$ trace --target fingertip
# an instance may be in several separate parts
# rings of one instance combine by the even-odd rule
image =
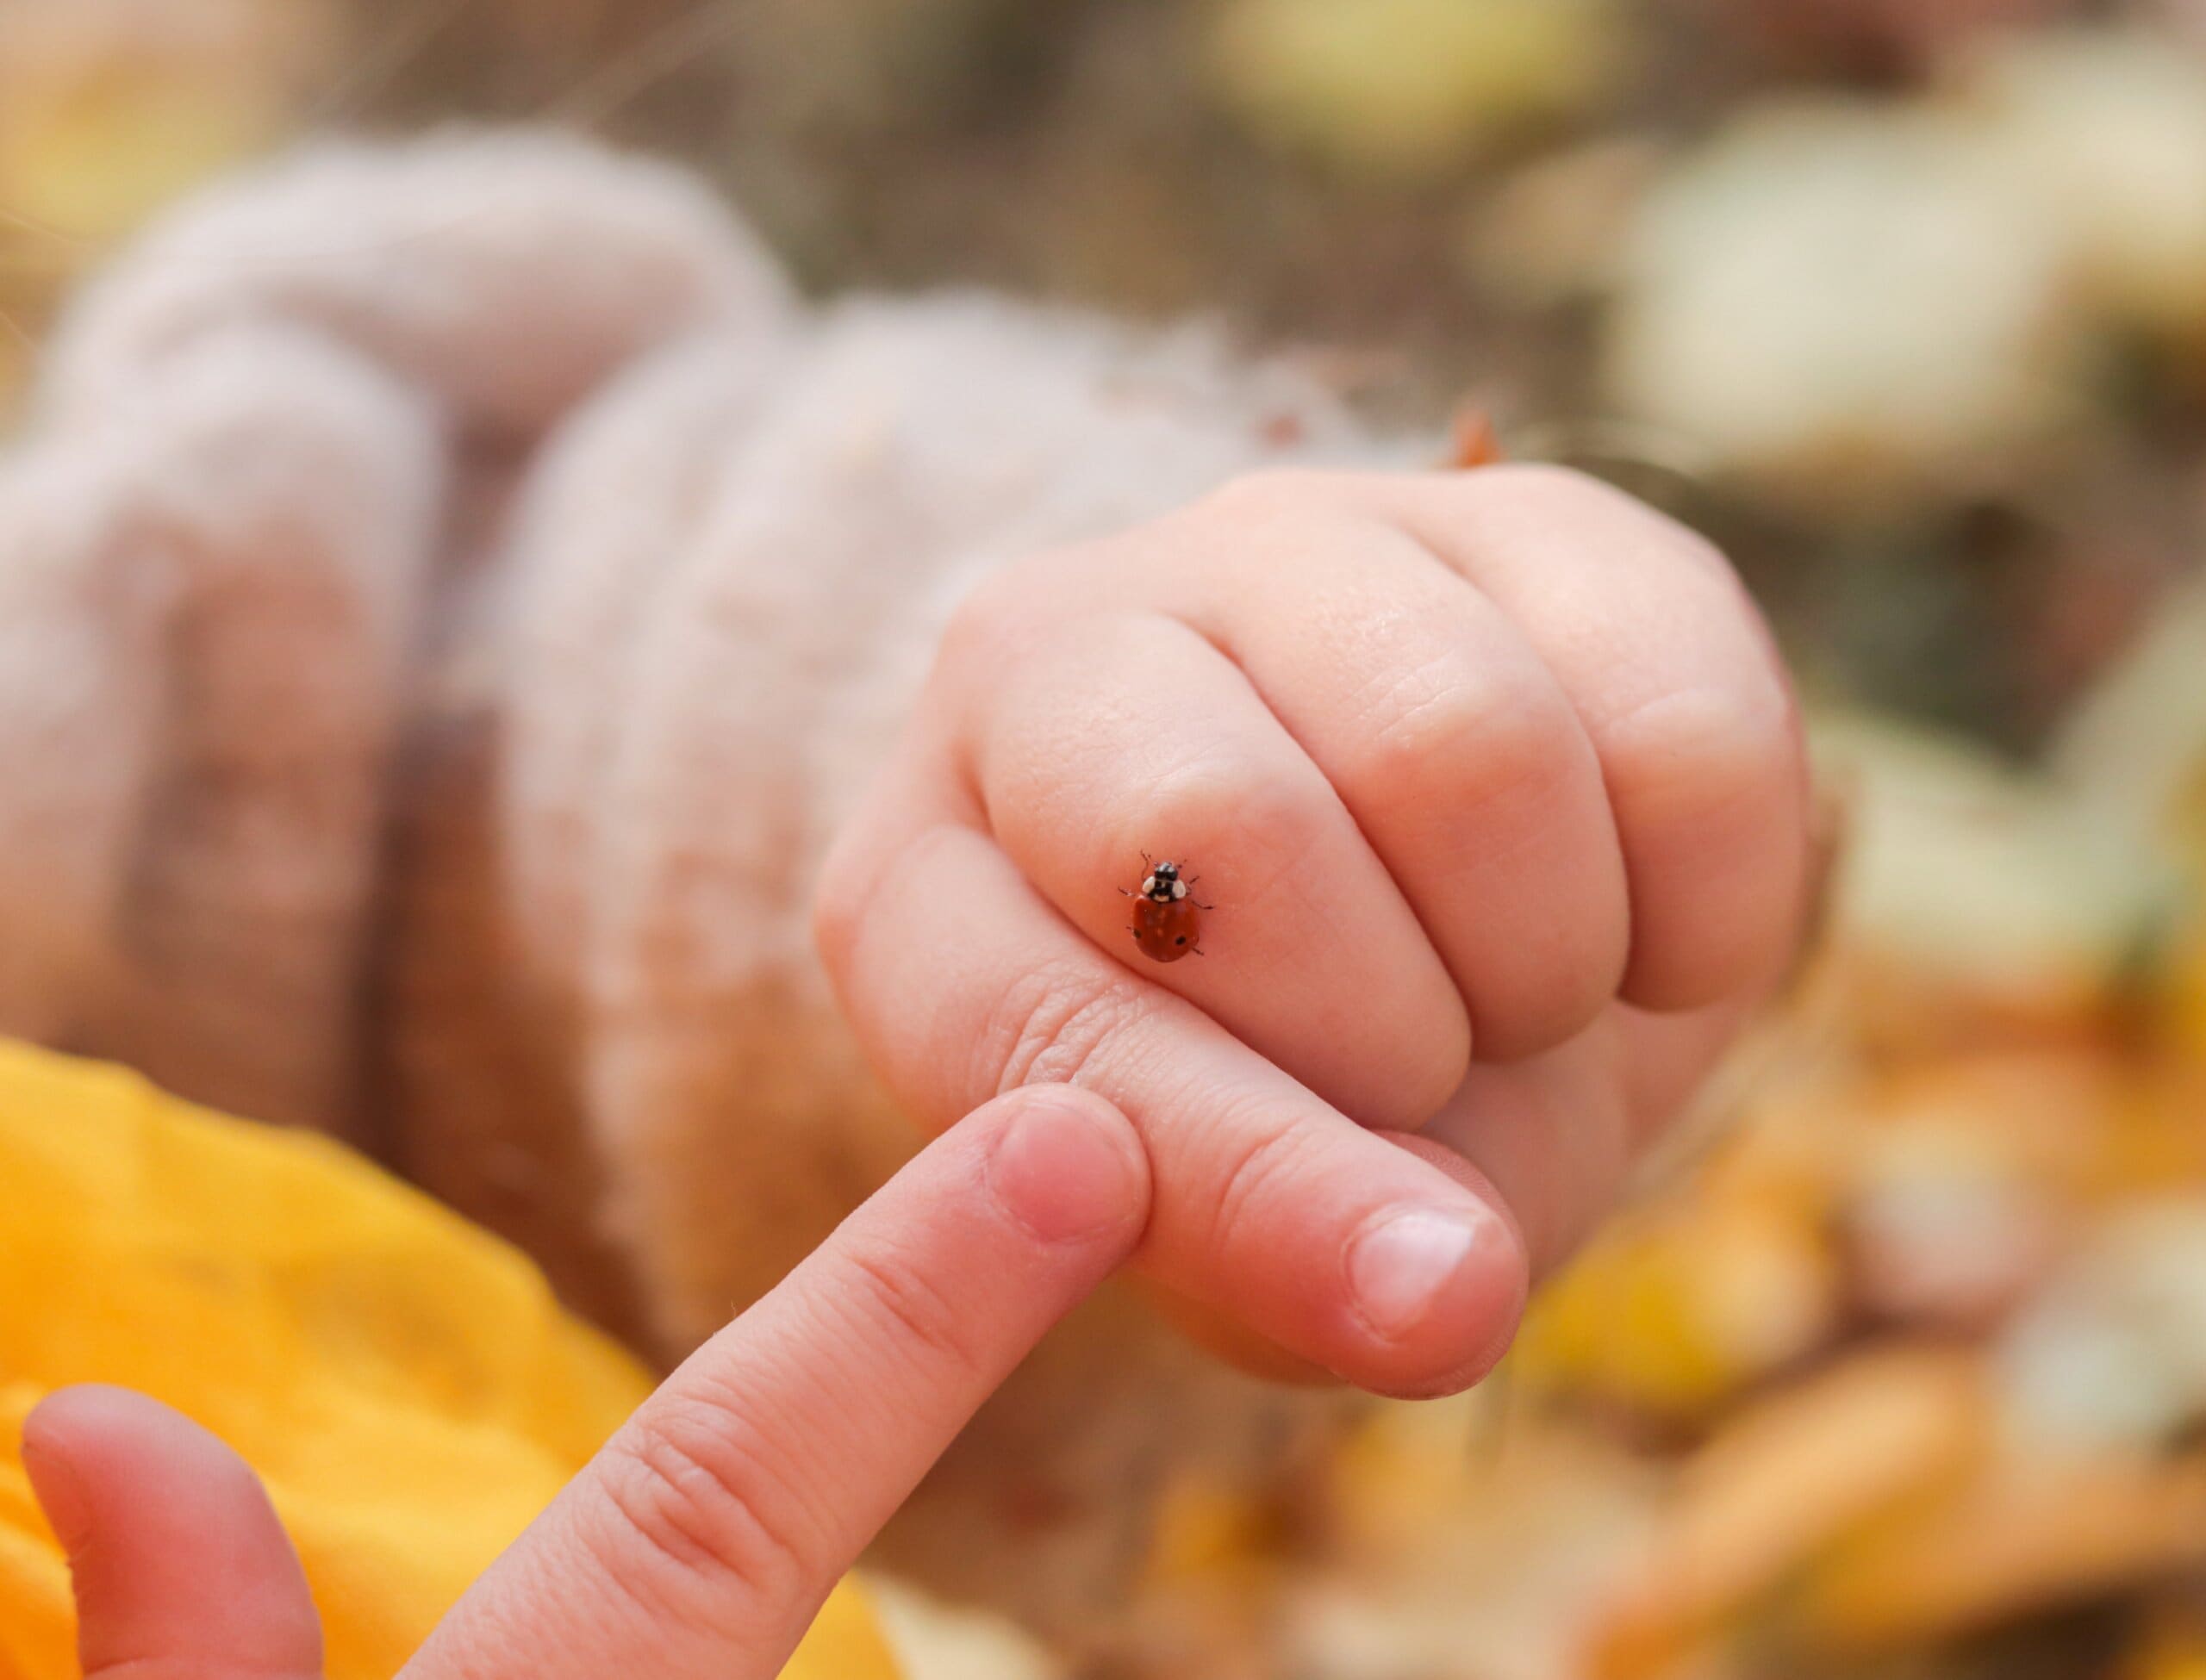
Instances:
[[[58,1388],[40,1399],[25,1416],[22,1432],[24,1446],[42,1451],[64,1449],[79,1428],[99,1430],[104,1420],[117,1413],[159,1404],[140,1393],[110,1384],[86,1382]]]
[[[1037,1241],[1049,1245],[1112,1243],[1119,1254],[1131,1251],[1147,1223],[1150,1196],[1150,1173],[1147,1154],[1132,1125],[1115,1105],[1094,1092],[1067,1085],[1023,1087],[995,1100],[996,1129],[988,1142],[987,1184],[1006,1214]]]
[[[22,1428],[25,1472],[69,1556],[78,1608],[79,1655],[87,1673],[143,1667],[147,1672],[264,1674],[272,1680],[321,1671],[321,1627],[297,1559],[256,1475],[214,1434],[151,1397],[102,1384],[58,1390],[35,1407]]]
[[[80,1430],[98,1434],[136,1425],[153,1416],[182,1416],[166,1405],[134,1389],[99,1382],[80,1382],[56,1389],[40,1400],[25,1417],[25,1439],[50,1440],[60,1433],[73,1436]]]
[[[115,1384],[88,1382],[66,1385],[44,1397],[26,1416],[22,1430],[24,1447],[40,1456],[81,1464],[203,1443],[210,1451],[227,1456],[231,1451],[208,1430],[173,1408],[140,1391]]]
[[[74,1555],[90,1537],[92,1514],[85,1489],[69,1452],[66,1423],[51,1409],[55,1396],[41,1402],[26,1418],[22,1429],[21,1459],[34,1493],[53,1531],[65,1552]]]
[[[21,1435],[26,1471],[45,1504],[49,1485],[77,1528],[106,1534],[117,1513],[146,1521],[133,1532],[151,1533],[153,1521],[178,1515],[194,1497],[230,1504],[250,1504],[256,1518],[267,1511],[266,1495],[252,1468],[219,1436],[178,1410],[140,1391],[118,1385],[87,1382],[63,1387],[45,1397],[26,1417]],[[57,1519],[57,1535],[70,1543]]]
[[[196,1425],[144,1394],[116,1385],[86,1382],[55,1390],[35,1404],[22,1425],[21,1450],[25,1472],[58,1539],[73,1554],[90,1539],[96,1523],[95,1492],[107,1466],[129,1462],[150,1433],[160,1437],[179,1428],[192,1437],[204,1434]]]

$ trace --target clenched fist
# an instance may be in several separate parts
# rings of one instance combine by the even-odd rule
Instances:
[[[1726,562],[1692,534],[1598,482],[1549,467],[1502,466],[1441,475],[1289,473],[1247,478],[1155,525],[1007,568],[956,617],[899,753],[825,868],[817,930],[839,993],[876,1064],[906,1104],[938,1129],[999,1092],[1044,1081],[1087,1086],[1124,1111],[1154,1163],[1156,1203],[1136,1260],[1212,1338],[1255,1364],[1318,1369],[1384,1393],[1433,1395],[1475,1381],[1506,1347],[1530,1283],[1607,1207],[1631,1158],[1679,1107],[1798,942],[1808,874],[1809,787],[1794,702],[1773,642]],[[1200,877],[1201,958],[1159,964],[1128,933],[1145,853]]]

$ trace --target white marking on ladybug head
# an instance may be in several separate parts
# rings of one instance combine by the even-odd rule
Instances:
[[[1152,874],[1144,879],[1140,890],[1144,896],[1153,896],[1156,887],[1156,875]]]
[[[1186,899],[1187,888],[1184,881],[1175,880],[1172,885],[1172,896],[1175,900]]]

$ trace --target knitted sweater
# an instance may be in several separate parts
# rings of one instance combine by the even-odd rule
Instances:
[[[999,560],[1147,518],[1266,460],[1375,456],[1323,389],[1285,368],[1237,366],[1199,331],[1150,335],[976,295],[805,304],[747,230],[676,172],[539,133],[316,148],[185,204],[84,292],[52,342],[25,433],[0,464],[0,1030],[133,1063],[190,1098],[352,1136],[536,1255],[573,1301],[663,1359],[674,1359],[776,1279],[914,1147],[837,1017],[807,936],[813,866],[892,738],[953,600]],[[975,1424],[887,1537],[886,1552],[941,1587],[983,1594],[1061,1632],[1109,1602],[1161,1481],[1177,1465],[1257,1472],[1334,1403],[1241,1379],[1182,1346],[1130,1296],[1108,1291],[1058,1332]]]

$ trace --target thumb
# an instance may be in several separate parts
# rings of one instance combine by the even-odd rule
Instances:
[[[78,1607],[79,1656],[86,1680],[205,1680],[246,1674],[257,1680],[314,1680],[322,1672],[321,1631],[299,1562],[256,1476],[231,1449],[202,1427],[147,1397],[121,1388],[84,1384],[59,1391],[34,1409],[23,1427],[22,1461],[41,1507],[68,1552]]]

